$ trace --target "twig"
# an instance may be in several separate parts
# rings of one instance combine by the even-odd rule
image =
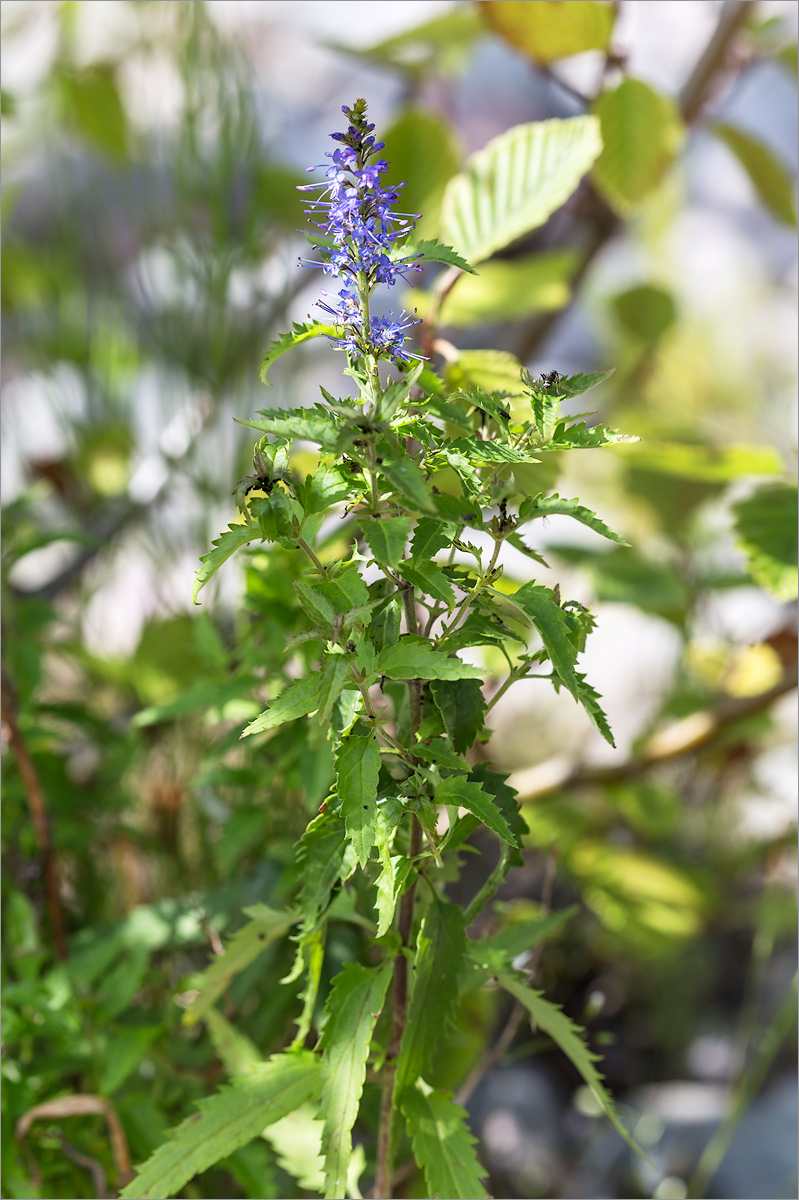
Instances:
[[[27,1111],[16,1123],[15,1135],[20,1144],[24,1144],[29,1130],[35,1121],[87,1115],[101,1115],[107,1122],[112,1153],[120,1187],[124,1187],[130,1180],[132,1175],[130,1157],[125,1134],[116,1111],[106,1098],[90,1094],[75,1094],[38,1104]]]
[[[640,752],[621,764],[607,767],[590,767],[572,766],[561,759],[552,759],[538,766],[518,771],[510,776],[508,782],[519,794],[520,804],[528,803],[562,789],[605,784],[633,778],[665,762],[695,752],[711,743],[731,725],[767,709],[780,698],[797,687],[797,670],[795,666],[785,672],[778,684],[758,696],[725,700],[714,710],[702,710],[676,722],[650,737]]]
[[[50,821],[45,796],[17,720],[14,689],[3,667],[2,672],[2,712],[8,731],[9,741],[14,753],[27,796],[29,809],[41,856],[50,929],[56,956],[63,961],[67,959],[67,952],[56,862],[52,843]]]

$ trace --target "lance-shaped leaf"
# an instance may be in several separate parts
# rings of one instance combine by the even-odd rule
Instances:
[[[435,704],[439,711],[454,748],[458,753],[462,753],[473,745],[483,727],[486,704],[480,683],[475,680],[442,680],[431,682],[430,689]]]
[[[592,686],[587,683],[585,676],[576,672],[574,677],[577,685],[577,698],[585,710],[592,722],[604,738],[611,746],[615,747],[615,741],[606,716],[599,702],[600,696]]]
[[[446,449],[451,452],[462,455],[467,461],[477,463],[516,463],[523,462],[534,463],[538,461],[529,454],[517,451],[504,443],[473,438],[457,438],[446,443]]]
[[[454,535],[457,527],[454,523],[437,520],[432,518],[424,517],[418,521],[415,529],[411,546],[412,557],[417,560],[424,559],[431,560],[435,554],[450,544],[451,539]]]
[[[377,784],[380,766],[380,753],[378,743],[373,736],[364,737],[351,735],[341,744],[336,760],[337,790],[345,823],[347,837],[351,842],[362,868],[368,861],[375,838]]]
[[[396,680],[427,679],[478,679],[483,676],[480,669],[461,662],[458,658],[449,656],[436,650],[423,638],[404,634],[397,643],[383,650],[378,657],[377,673]]]
[[[542,224],[567,200],[602,149],[597,118],[581,116],[564,120],[556,119],[517,126],[495,138],[468,160],[463,171],[448,184],[443,203],[442,220],[444,237],[472,264],[476,264]]]
[[[227,988],[234,977],[256,959],[266,947],[283,936],[299,918],[296,913],[276,911],[263,904],[258,904],[243,910],[252,919],[236,933],[225,950],[203,973],[197,982],[198,993],[184,1013],[183,1024],[191,1026],[203,1017],[216,1000]]]
[[[523,866],[521,854],[525,835],[529,834],[529,828],[520,810],[516,791],[508,785],[506,777],[494,771],[485,763],[477,763],[472,771],[472,779],[480,784],[493,799],[505,820],[516,843],[509,853],[509,866]]]
[[[346,964],[333,981],[326,1007],[328,1017],[321,1039],[323,1054],[323,1088],[320,1115],[324,1120],[323,1144],[325,1148],[325,1197],[334,1200],[345,1197],[352,1150],[351,1132],[357,1116],[365,1077],[367,1060],[375,1023],[382,1009],[388,984],[392,975],[392,961],[371,969],[357,964]]]
[[[646,1160],[645,1156],[622,1123],[611,1098],[595,1065],[600,1057],[589,1049],[582,1037],[583,1031],[571,1021],[559,1007],[546,999],[541,992],[531,988],[512,974],[502,973],[496,976],[498,983],[527,1009],[537,1026],[550,1036],[576,1067],[614,1127],[631,1147]]]
[[[274,728],[312,712],[317,708],[319,701],[319,676],[311,675],[288,686],[275,701],[271,703],[268,709],[247,726],[241,735],[242,738]]]
[[[263,383],[267,383],[267,372],[274,361],[295,347],[309,340],[322,336],[335,337],[337,333],[336,327],[317,323],[294,323],[291,331],[280,335],[267,349],[261,366],[260,377]]]
[[[476,1142],[468,1126],[466,1112],[449,1098],[436,1091],[425,1091],[418,1087],[411,1087],[402,1093],[398,1101],[405,1117],[415,1159],[424,1171],[428,1194],[433,1197],[469,1200],[484,1200],[488,1195],[481,1181],[488,1175],[477,1158],[474,1147]]]
[[[375,559],[382,565],[396,567],[400,560],[410,532],[411,518],[400,516],[361,522],[362,533]]]
[[[328,599],[315,589],[299,581],[294,581],[294,586],[304,610],[314,624],[323,626],[331,626],[335,618],[335,611]]]
[[[400,574],[424,594],[444,602],[449,608],[455,605],[455,595],[451,585],[444,571],[438,564],[425,560],[404,561],[399,569]]]
[[[418,256],[423,261],[442,263],[459,269],[473,275],[478,274],[464,258],[451,247],[441,243],[434,239],[427,239],[417,242],[405,243],[396,254],[402,257],[410,255]]]
[[[610,540],[625,546],[630,544],[615,533],[599,518],[587,508],[579,504],[577,499],[560,498],[556,493],[549,496],[538,494],[535,498],[529,497],[522,502],[519,509],[519,515],[524,520],[531,520],[558,514],[569,516]]]
[[[336,702],[343,689],[345,683],[350,675],[350,658],[345,654],[339,654],[329,653],[325,660],[319,677],[318,718],[320,722],[324,723],[329,720]]]
[[[377,895],[375,908],[378,916],[376,937],[380,938],[388,932],[393,922],[397,901],[406,883],[416,871],[414,864],[404,855],[393,856],[387,855],[385,860],[381,852],[382,870],[375,883]]]
[[[517,848],[518,842],[493,798],[484,791],[481,784],[467,781],[460,776],[451,776],[440,783],[435,789],[435,804],[465,808],[475,816],[489,829],[510,846]]]
[[[200,558],[202,566],[197,573],[192,592],[192,600],[196,605],[199,592],[222,565],[238,549],[255,539],[264,540],[260,527],[246,522],[242,524],[233,524],[212,543],[213,549]]]
[[[467,944],[462,912],[456,905],[443,902],[436,897],[432,901],[427,911],[419,934],[413,972],[414,982],[398,1059],[395,1092],[397,1097],[420,1076],[429,1071],[436,1050],[441,1044],[443,1032],[456,1010],[459,995],[458,978],[466,960]]]
[[[370,601],[367,586],[358,572],[357,567],[353,564],[343,568],[332,578],[319,583],[317,589],[328,601],[338,613],[347,614],[351,609],[365,605]]]
[[[174,1195],[194,1176],[260,1134],[264,1128],[281,1119],[304,1103],[318,1098],[322,1084],[321,1063],[313,1054],[301,1051],[277,1055],[197,1105],[199,1112],[184,1121],[140,1169],[135,1179],[120,1193],[124,1200],[163,1200]]]
[[[469,943],[469,955],[476,964],[493,971],[509,972],[514,959],[533,948],[560,928],[578,912],[578,905],[573,905],[566,909],[532,918],[515,921],[496,934]]]
[[[313,928],[321,912],[327,905],[331,891],[343,869],[346,838],[343,819],[327,811],[320,814],[311,821],[297,844],[297,859],[302,869],[302,885],[300,891],[300,906],[303,918],[303,928],[307,930]]]
[[[573,672],[578,652],[570,636],[571,626],[568,616],[556,602],[552,590],[529,582],[510,595],[503,598],[528,617],[540,635],[553,667],[564,684],[573,695],[578,698],[578,686]]]
[[[325,511],[331,506],[347,498],[351,493],[353,486],[353,477],[340,466],[323,465],[307,477],[301,496],[302,503],[306,516]]]
[[[762,203],[778,220],[792,227],[796,227],[797,217],[794,183],[788,171],[765,143],[738,129],[725,123],[717,122],[711,126],[714,133],[728,146],[748,175]]]

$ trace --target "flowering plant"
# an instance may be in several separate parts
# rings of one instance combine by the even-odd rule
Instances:
[[[358,1177],[365,1169],[376,1197],[391,1197],[400,1158],[423,1169],[429,1196],[478,1197],[488,1194],[462,1105],[491,1060],[464,1071],[454,1100],[437,1067],[462,1005],[475,990],[499,987],[513,999],[510,1038],[523,1019],[531,1020],[568,1055],[610,1119],[626,1137],[581,1031],[531,983],[545,940],[570,914],[543,912],[503,929],[500,919],[480,938],[469,934],[512,868],[521,865],[526,826],[512,790],[486,759],[489,710],[516,680],[533,677],[569,692],[608,742],[613,739],[597,695],[577,666],[594,619],[583,605],[530,578],[518,586],[502,579],[508,547],[531,566],[545,561],[524,536],[533,522],[552,514],[566,514],[617,544],[623,540],[582,504],[530,487],[531,470],[552,452],[606,445],[620,439],[614,431],[566,417],[560,407],[605,376],[532,376],[523,370],[511,393],[438,372],[408,342],[417,318],[372,315],[370,302],[378,285],[393,286],[430,260],[450,264],[449,282],[473,268],[457,250],[438,244],[407,245],[415,218],[391,211],[402,189],[382,184],[387,167],[361,99],[349,110],[323,181],[306,185],[324,274],[339,281],[339,291],[319,304],[329,322],[298,326],[268,350],[265,366],[297,344],[323,335],[344,352],[359,394],[306,409],[266,410],[248,424],[262,433],[254,451],[255,474],[236,485],[242,520],[230,526],[203,561],[194,595],[235,551],[259,540],[305,556],[309,570],[294,586],[302,630],[290,643],[266,708],[242,733],[269,742],[283,725],[304,721],[310,738],[329,738],[334,764],[334,785],[299,841],[297,896],[280,910],[258,904],[227,950],[200,979],[185,1020],[222,1020],[212,1006],[231,979],[269,944],[293,932],[297,956],[289,980],[305,979],[302,1009],[291,1046],[264,1062],[253,1061],[156,1152],[122,1196],[140,1198],[175,1194],[192,1175],[309,1104],[319,1119],[325,1197],[358,1195]],[[345,961],[322,997],[328,927],[337,920],[358,922],[371,933],[358,961]],[[464,906],[449,897],[470,842],[481,831],[497,847],[481,886]],[[481,648],[499,650],[508,666],[503,684],[488,700],[482,687]],[[318,447],[318,468],[301,479],[292,447],[298,439]],[[333,538],[328,519],[342,510]]]

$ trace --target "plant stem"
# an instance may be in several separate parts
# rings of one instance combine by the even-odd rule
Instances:
[[[301,537],[298,540],[298,545],[306,554],[320,573],[325,579],[329,576],[326,568],[309,544]]]
[[[50,928],[56,957],[64,962],[67,955],[56,862],[52,844],[50,820],[43,790],[18,724],[13,686],[2,670],[2,710],[9,737],[27,796],[29,809],[41,856]]]

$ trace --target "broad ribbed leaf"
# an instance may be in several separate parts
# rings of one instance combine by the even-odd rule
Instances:
[[[392,964],[390,960],[381,967],[369,968],[355,964],[346,964],[333,981],[326,1005],[328,1016],[322,1035],[324,1081],[320,1114],[324,1120],[323,1144],[325,1148],[325,1197],[334,1200],[345,1197],[349,1165],[352,1153],[351,1131],[356,1120],[366,1072],[366,1064],[375,1023],[382,1009],[387,988],[392,975]]]
[[[503,973],[496,976],[497,982],[527,1009],[537,1026],[550,1036],[576,1067],[614,1127],[631,1147],[645,1158],[634,1140],[622,1124],[612,1100],[595,1065],[600,1057],[589,1049],[582,1037],[583,1031],[570,1020],[559,1007],[546,999],[541,992],[534,990],[512,975]]]
[[[749,570],[758,583],[781,601],[786,602],[797,596],[797,485],[777,483],[760,487],[752,495],[734,505],[735,527],[741,547],[747,555]]]
[[[557,514],[569,516],[610,540],[624,546],[630,545],[625,540],[615,533],[590,510],[579,504],[577,499],[560,498],[557,493],[549,496],[539,494],[535,498],[529,497],[522,502],[519,511],[520,517],[524,520],[532,520]]]
[[[317,708],[319,701],[319,675],[311,675],[288,686],[275,701],[271,703],[268,709],[247,726],[241,735],[242,738],[274,728],[308,714]]]
[[[423,638],[405,635],[394,645],[383,650],[378,658],[377,673],[396,680],[425,679],[482,679],[482,670],[464,663],[459,659],[437,651]]]
[[[493,798],[485,792],[479,783],[470,782],[459,776],[451,776],[440,783],[435,790],[435,804],[440,805],[465,808],[475,816],[489,829],[510,846],[517,848],[518,842]]]
[[[378,743],[374,737],[349,736],[340,746],[336,761],[337,785],[347,836],[351,841],[361,867],[365,866],[375,841],[376,804],[377,786],[380,764],[380,753]]]
[[[399,1097],[399,1103],[406,1120],[415,1158],[424,1171],[428,1194],[432,1197],[469,1200],[484,1200],[488,1195],[481,1181],[487,1174],[477,1158],[474,1147],[476,1140],[469,1129],[466,1112],[447,1097],[436,1091],[426,1092],[416,1086],[408,1089]]]
[[[224,952],[203,973],[197,982],[198,994],[186,1010],[182,1019],[185,1025],[193,1025],[201,1018],[227,988],[234,977],[248,966],[268,945],[282,937],[299,918],[297,914],[276,911],[263,903],[243,910],[252,920],[235,934]]]
[[[677,154],[684,137],[684,127],[674,100],[655,91],[641,80],[626,78],[616,89],[602,93],[595,103],[594,110],[600,121],[603,149],[594,166],[593,180],[610,205],[624,217],[636,208],[660,182]]]
[[[336,336],[337,330],[333,326],[317,323],[294,323],[291,331],[280,335],[268,348],[261,365],[260,376],[262,382],[267,383],[267,372],[274,361],[295,347],[309,340],[322,336]]]
[[[413,972],[414,982],[398,1060],[395,1093],[397,1097],[420,1076],[429,1071],[436,1051],[441,1044],[443,1034],[456,1009],[459,995],[458,978],[466,960],[467,944],[462,912],[456,905],[443,902],[436,897],[431,901],[419,934]]]
[[[120,1194],[126,1200],[162,1200],[175,1194],[194,1176],[260,1134],[264,1128],[281,1119],[301,1105],[319,1097],[322,1084],[321,1062],[309,1052],[293,1052],[276,1056],[197,1105],[200,1112],[184,1121],[142,1167],[136,1177]]]
[[[572,0],[567,4],[557,0],[536,0],[535,4],[524,0],[481,0],[480,8],[488,24],[512,45],[538,63],[546,64],[560,58],[596,49],[605,51],[608,47],[615,17],[615,5],[595,0]]]
[[[571,627],[567,616],[556,602],[552,591],[544,586],[527,583],[511,595],[503,597],[527,616],[540,634],[545,648],[555,670],[564,684],[573,695],[578,698],[578,690],[574,672],[577,652],[570,635]]]
[[[559,310],[568,302],[571,292],[570,282],[576,267],[576,254],[569,250],[542,253],[510,261],[498,260],[481,264],[479,276],[461,278],[448,294],[442,305],[438,325],[464,328],[486,323],[516,320],[534,313]],[[425,297],[430,294],[414,291],[414,299],[423,316],[425,312]]]
[[[483,727],[485,712],[485,700],[480,683],[476,680],[434,680],[429,687],[435,704],[438,709],[456,752],[462,753],[472,746]]]
[[[556,119],[517,126],[495,138],[468,160],[463,171],[450,182],[445,193],[442,213],[443,237],[470,262],[475,265],[542,224],[566,201],[595,160],[602,147],[598,122],[590,115],[562,120]]]
[[[391,567],[396,567],[400,560],[410,532],[411,518],[401,516],[362,522],[361,528],[365,539],[374,557],[380,564]]]
[[[262,531],[258,525],[245,522],[241,524],[233,524],[212,543],[214,549],[199,558],[203,566],[197,572],[192,592],[192,602],[198,604],[198,594],[208,581],[236,550],[255,539],[263,541]]]
[[[784,166],[765,143],[725,123],[717,122],[711,126],[714,133],[728,146],[748,175],[762,203],[778,220],[792,227],[797,225],[797,217],[794,181]]]

